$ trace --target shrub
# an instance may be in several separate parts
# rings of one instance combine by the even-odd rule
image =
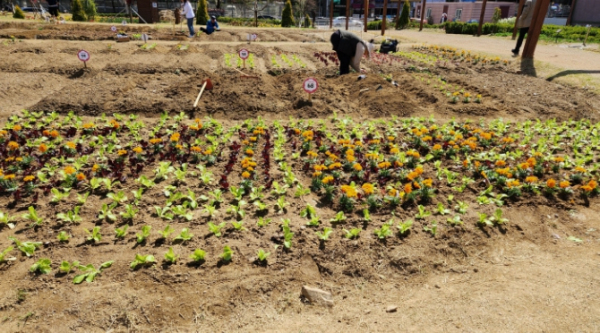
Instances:
[[[305,14],[304,23],[304,27],[307,28],[311,27],[311,20],[308,14]]]
[[[499,22],[501,18],[501,11],[499,7],[496,7],[493,15],[491,20],[493,21],[491,22],[495,24]]]
[[[71,4],[72,18],[73,21],[86,21],[86,15],[83,7],[80,1],[81,0],[72,0]]]
[[[198,6],[196,14],[196,24],[201,25],[206,25],[209,19],[210,19],[208,14],[207,7],[207,1],[205,0],[199,0],[198,2]]]
[[[94,1],[95,0],[84,0],[84,9],[87,20],[94,20],[96,15],[97,15],[96,5]]]
[[[283,27],[292,27],[296,24],[295,23],[292,11],[292,4],[290,0],[286,0],[285,6],[282,12],[282,16],[281,25]]]
[[[15,5],[15,11],[13,15],[13,18],[18,19],[24,19],[25,17],[25,15],[21,8],[17,5],[16,7]]]
[[[402,29],[406,28],[409,23],[409,15],[410,7],[407,0],[406,2],[405,0],[400,17],[396,22],[396,29]]]

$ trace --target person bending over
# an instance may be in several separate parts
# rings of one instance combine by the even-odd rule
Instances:
[[[218,23],[215,16],[211,16],[211,20],[207,22],[207,27],[205,28],[202,27],[199,29],[209,35],[213,33],[215,30],[218,31],[220,30]]]
[[[356,72],[361,72],[360,64],[363,54],[370,58],[370,53],[372,50],[371,44],[368,44],[352,33],[344,31],[338,30],[331,35],[330,40],[334,50],[337,54],[340,64],[340,75],[348,74],[350,65]]]

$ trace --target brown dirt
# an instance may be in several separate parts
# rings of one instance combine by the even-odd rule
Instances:
[[[279,218],[292,218],[292,225],[302,225],[297,213],[304,202],[317,203],[312,194],[302,200],[290,198],[291,207],[266,228],[260,229],[248,218],[245,233],[235,232],[229,225],[223,238],[210,237],[204,217],[171,224],[177,231],[188,226],[195,235],[193,242],[172,246],[182,257],[180,264],[162,266],[162,256],[168,246],[156,241],[156,232],[166,225],[152,214],[152,205],[165,202],[160,190],[151,190],[125,241],[113,241],[112,229],[119,225],[101,224],[104,238],[99,245],[86,244],[84,228],[91,229],[99,206],[108,199],[92,195],[82,210],[83,223],[66,229],[44,227],[37,230],[17,226],[15,230],[1,229],[0,250],[8,247],[7,235],[45,242],[36,255],[51,258],[55,267],[62,259],[97,265],[110,259],[116,262],[91,284],[72,285],[72,275],[33,276],[27,271],[34,260],[24,258],[0,267],[0,325],[3,331],[76,332],[174,331],[351,332],[425,331],[430,332],[532,332],[597,331],[600,323],[598,282],[600,245],[597,199],[590,204],[559,202],[540,197],[507,204],[505,215],[511,221],[506,228],[479,229],[475,226],[476,212],[469,210],[464,228],[441,227],[440,236],[434,239],[417,222],[408,238],[391,237],[386,244],[376,240],[369,228],[391,219],[389,212],[374,215],[372,224],[356,241],[343,240],[341,229],[322,247],[311,228],[297,228],[291,253],[272,247],[279,234]],[[107,42],[40,41],[30,39],[0,47],[0,113],[4,118],[21,110],[70,112],[85,116],[116,113],[141,115],[150,130],[162,111],[186,112],[191,117],[211,116],[229,125],[260,116],[269,120],[293,117],[322,119],[336,113],[360,120],[383,117],[424,117],[522,121],[530,119],[599,119],[600,99],[593,93],[516,74],[517,66],[477,68],[430,68],[433,77],[412,71],[421,64],[409,62],[390,65],[365,64],[371,73],[366,80],[356,82],[356,74],[336,78],[333,66],[326,68],[311,55],[318,51],[330,51],[327,44],[298,43],[308,37],[283,30],[265,31],[261,41],[286,41],[277,45],[221,43],[240,40],[241,31],[211,36],[215,44],[192,43],[189,51],[178,51],[174,42],[159,42],[155,50],[141,50],[136,42],[113,44],[109,51]],[[259,79],[241,79],[238,72],[224,65],[224,53],[234,53],[242,45],[255,53],[256,70],[244,70]],[[484,99],[482,104],[450,104],[445,94],[432,87],[435,76]],[[332,310],[306,304],[298,297],[301,285],[314,285],[333,292],[336,304]],[[105,26],[85,25],[85,29],[72,25],[49,33],[51,39],[103,39]],[[132,272],[128,267],[136,253],[154,254],[161,265]],[[294,66],[273,68],[271,56],[281,53],[299,56],[307,67]],[[29,25],[0,25],[0,36],[19,33],[20,38],[34,38]],[[300,85],[308,75],[318,79],[321,87],[309,103]],[[207,251],[207,261],[199,267],[186,266],[187,256],[196,247]],[[198,110],[191,107],[204,77],[210,77],[216,87],[202,97]],[[41,197],[39,204],[48,220],[71,205],[48,205],[49,197]],[[134,233],[144,224],[152,225],[153,235],[145,246],[136,245]],[[233,263],[221,266],[217,258],[226,243],[235,251]],[[269,264],[263,267],[253,263],[257,248],[270,249]],[[87,69],[83,69],[75,54],[82,47],[93,55]],[[74,238],[67,244],[59,244],[55,237],[59,230],[68,230]],[[207,192],[196,179],[187,185],[199,195]],[[317,210],[325,222],[336,214],[328,207]],[[363,227],[359,218],[353,215],[343,227]],[[10,213],[20,217],[28,205],[10,207]],[[392,74],[399,87],[394,87],[378,74]],[[131,180],[121,186],[129,196],[136,183]],[[414,216],[414,207],[397,215],[402,220]],[[390,303],[399,306],[397,313],[384,313]],[[584,239],[580,245],[566,239],[572,234]],[[476,206],[474,189],[468,196],[472,206]],[[10,199],[2,197],[0,207],[8,207]],[[224,162],[210,169],[218,175]],[[301,182],[308,186],[308,177],[302,175]]]

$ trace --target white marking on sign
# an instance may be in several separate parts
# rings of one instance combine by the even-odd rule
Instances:
[[[257,34],[251,34],[251,40],[253,40],[253,41],[257,39]]]
[[[117,30],[116,26],[111,26],[111,31],[113,32],[117,32]]]
[[[244,60],[248,59],[250,52],[246,49],[241,49],[239,52],[239,57],[243,60]]]
[[[90,59],[90,55],[87,51],[83,50],[79,50],[77,55],[79,60],[86,62]]]
[[[303,83],[303,88],[307,93],[311,94],[316,92],[318,88],[318,83],[316,79],[312,78],[307,78]]]

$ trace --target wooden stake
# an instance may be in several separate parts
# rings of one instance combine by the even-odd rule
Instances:
[[[529,29],[522,56],[522,58],[534,59],[533,58],[535,50],[543,24],[550,2],[550,0],[537,0],[535,3],[533,17]]]
[[[207,82],[205,81],[195,101],[193,106],[194,108],[198,106],[197,105],[205,88],[207,84]]]
[[[349,20],[350,4],[350,0],[346,0],[346,24],[345,26],[347,31],[349,28]]]
[[[515,40],[517,33],[518,29],[517,27],[517,23],[522,13],[523,8],[524,6],[524,2],[527,0],[520,0],[520,2],[517,11],[517,16],[515,22],[514,28],[513,29],[512,40]]]
[[[364,0],[364,32],[367,32],[368,19],[369,7],[369,0]]]
[[[487,1],[488,0],[483,0],[479,23],[478,28],[477,36],[481,36],[483,22],[485,17],[485,12]]]
[[[422,31],[423,27],[423,21],[426,14],[426,4],[427,0],[423,0],[423,6],[421,10],[421,15],[420,26],[419,31]]]

